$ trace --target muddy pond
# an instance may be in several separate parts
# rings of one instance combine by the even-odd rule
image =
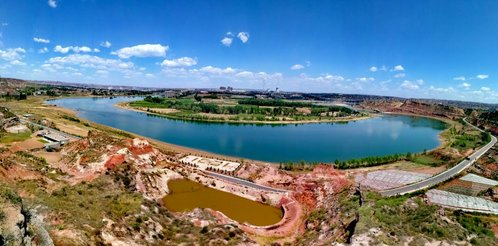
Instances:
[[[217,190],[189,180],[181,179],[168,181],[168,186],[171,193],[163,198],[164,205],[169,211],[180,212],[191,211],[196,208],[209,208],[221,212],[230,218],[241,223],[246,222],[249,224],[259,226],[271,225],[280,221],[283,216],[282,209],[237,196],[233,194]]]

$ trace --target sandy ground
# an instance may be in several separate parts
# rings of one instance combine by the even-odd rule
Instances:
[[[59,152],[48,152],[41,150],[43,151],[37,151],[32,154],[38,157],[42,157],[46,159],[48,163],[58,163],[61,158],[62,158],[62,154]]]
[[[85,137],[88,135],[88,130],[82,127],[80,127],[73,125],[68,124],[61,122],[63,123],[56,123],[56,127],[60,129],[61,131],[69,133],[75,135]]]
[[[34,149],[42,148],[44,147],[44,143],[40,142],[39,139],[40,138],[34,137],[31,138],[21,142],[17,142],[12,145],[11,150],[12,151],[24,151]]]

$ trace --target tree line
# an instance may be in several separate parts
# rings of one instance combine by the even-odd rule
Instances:
[[[188,111],[196,113],[198,112],[216,114],[230,114],[234,115],[241,114],[250,114],[272,116],[292,116],[303,115],[295,107],[310,107],[310,116],[321,116],[322,113],[333,112],[339,112],[343,116],[354,113],[354,110],[345,107],[335,106],[322,106],[299,102],[288,102],[280,100],[245,99],[238,101],[240,105],[230,106],[222,106],[212,103],[195,102],[189,99],[170,99],[148,96],[143,101],[159,105],[134,104],[138,106],[148,106],[153,107],[157,106]],[[273,106],[271,107],[260,107],[262,106]]]

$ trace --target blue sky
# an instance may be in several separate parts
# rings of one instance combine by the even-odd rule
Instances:
[[[0,0],[0,76],[29,79],[122,85],[162,87],[207,87],[231,86],[238,88],[271,89],[277,87],[287,91],[357,93],[410,97],[452,99],[498,103],[498,61],[498,1],[232,1],[142,1],[122,0],[118,1],[76,0]]]

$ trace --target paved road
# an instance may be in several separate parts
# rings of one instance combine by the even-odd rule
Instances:
[[[223,179],[230,182],[249,187],[266,191],[284,193],[288,191],[286,190],[278,189],[266,186],[260,185],[257,184],[249,181],[234,177],[216,173],[208,171],[204,171],[206,174],[216,178]]]
[[[470,166],[479,158],[484,154],[497,143],[497,139],[495,136],[491,136],[491,141],[466,159],[461,162],[455,166],[443,172],[424,180],[411,184],[387,190],[381,191],[381,195],[386,197],[411,193],[422,190],[427,188],[432,187],[453,177],[461,172]],[[484,131],[475,126],[474,126],[469,123],[464,119],[465,122],[476,129],[484,133]]]

